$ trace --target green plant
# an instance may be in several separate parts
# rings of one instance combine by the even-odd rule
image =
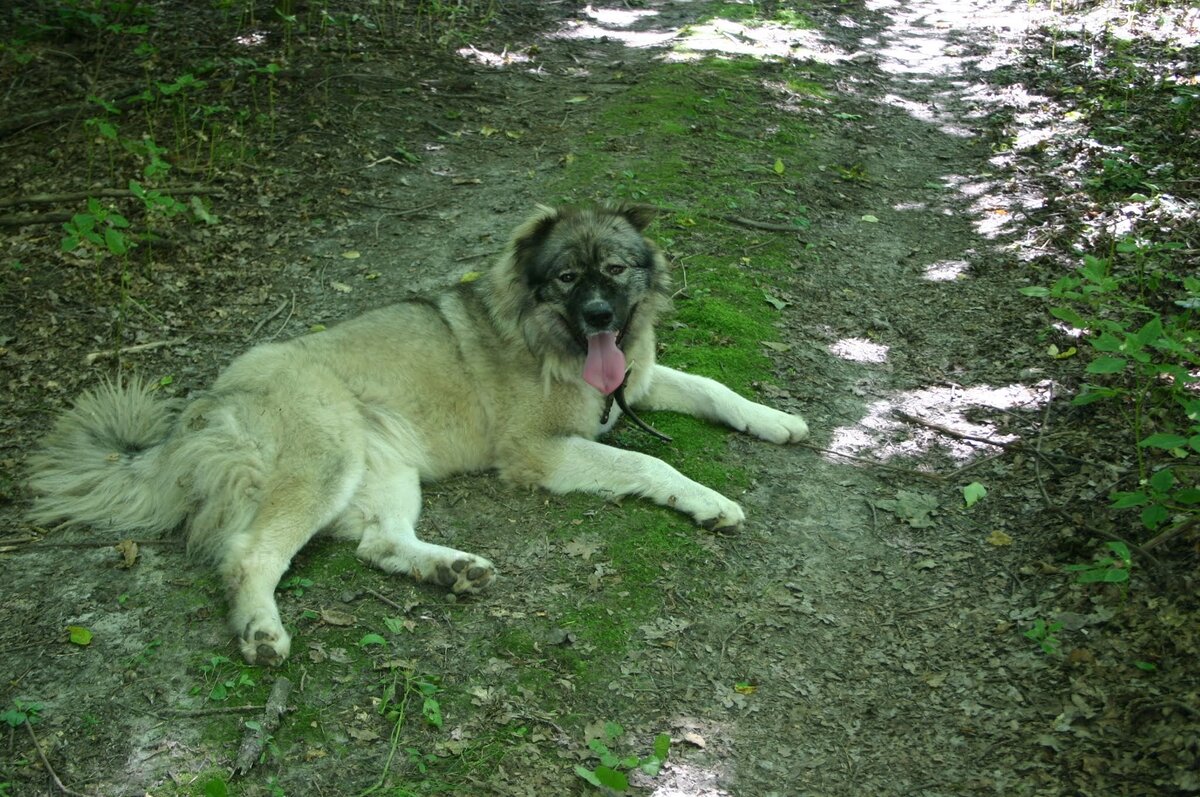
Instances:
[[[298,576],[292,576],[281,582],[277,589],[282,591],[289,590],[293,592],[296,597],[302,597],[307,589],[312,587],[315,583],[310,579]]]
[[[35,724],[40,718],[40,712],[43,708],[42,703],[28,702],[18,699],[13,699],[13,708],[0,713],[0,720],[13,728],[18,727],[26,723]]]
[[[621,793],[628,791],[629,787],[628,773],[637,769],[650,776],[656,776],[669,755],[670,739],[667,734],[656,735],[652,753],[644,757],[633,755],[619,756],[611,750],[617,740],[624,734],[623,726],[614,722],[605,722],[602,737],[588,740],[588,747],[600,761],[592,770],[580,764],[575,766],[574,771],[578,776],[597,788],[604,788]]]
[[[1023,633],[1026,638],[1038,643],[1042,651],[1048,655],[1058,654],[1061,642],[1056,635],[1064,627],[1061,622],[1048,622],[1042,619],[1036,619],[1032,627]]]
[[[1165,523],[1179,529],[1200,515],[1196,457],[1200,452],[1200,401],[1194,390],[1200,361],[1200,336],[1195,311],[1200,308],[1200,278],[1171,270],[1169,255],[1179,244],[1152,244],[1125,239],[1115,244],[1110,258],[1085,256],[1083,267],[1048,286],[1021,289],[1024,294],[1054,300],[1050,314],[1078,330],[1090,354],[1085,370],[1088,380],[1071,402],[1078,407],[1104,401],[1115,407],[1131,433],[1132,452],[1137,468],[1137,490],[1113,490],[1109,496],[1114,509],[1140,508],[1140,521],[1147,530],[1158,531]]]
[[[1129,548],[1125,543],[1118,541],[1108,541],[1104,547],[1111,553],[1090,563],[1065,566],[1066,571],[1076,573],[1076,582],[1081,584],[1102,583],[1126,584],[1129,580],[1132,560]]]
[[[385,687],[378,713],[392,723],[392,729],[389,735],[389,751],[379,777],[374,784],[358,794],[357,797],[365,797],[380,790],[386,781],[399,745],[402,728],[407,715],[407,709],[410,698],[420,696],[422,700],[422,715],[430,725],[441,729],[443,722],[440,704],[434,696],[440,691],[435,678],[397,670]],[[437,756],[422,755],[417,748],[406,748],[405,752],[409,762],[423,774]]]
[[[255,686],[255,682],[245,671],[244,666],[235,664],[227,657],[220,655],[212,655],[199,668],[205,683],[209,688],[206,699],[215,702],[224,701],[232,695],[236,696],[245,688]],[[200,687],[193,687],[192,694],[198,694],[202,691]],[[231,668],[234,672],[230,673]]]

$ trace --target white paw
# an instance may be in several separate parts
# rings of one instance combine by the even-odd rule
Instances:
[[[739,530],[745,518],[744,512],[738,504],[714,492],[709,499],[704,501],[704,505],[689,511],[699,525],[707,529],[719,532],[730,532]]]
[[[230,620],[230,624],[237,637],[240,650],[248,663],[275,666],[281,664],[290,653],[290,636],[283,627],[276,608],[273,604],[268,608],[246,609],[235,611]]]
[[[798,416],[779,411],[769,407],[755,404],[745,412],[746,432],[764,440],[777,444],[794,443],[808,436],[808,427],[805,421]]]
[[[453,593],[477,593],[484,589],[495,579],[496,573],[494,566],[486,559],[471,554],[459,553],[451,560],[437,563],[433,570],[425,575],[425,580],[450,588]]]

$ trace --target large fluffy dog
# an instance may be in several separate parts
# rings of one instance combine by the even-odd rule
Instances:
[[[516,231],[503,256],[487,274],[433,297],[409,300],[290,342],[262,344],[233,361],[209,391],[179,410],[136,382],[126,387],[110,384],[87,393],[61,418],[32,463],[31,487],[39,494],[30,516],[37,522],[65,521],[128,532],[164,531],[186,523],[189,549],[214,560],[229,588],[231,627],[248,662],[277,663],[287,656],[291,645],[274,600],[274,589],[297,551],[322,528],[358,541],[357,555],[381,568],[464,592],[479,591],[496,577],[491,561],[421,540],[413,532],[421,504],[419,483],[455,473],[496,468],[505,479],[558,492],[587,491],[607,496],[637,495],[681,511],[710,528],[734,528],[744,520],[739,504],[685,477],[659,459],[594,442],[618,417],[613,398],[626,407],[686,412],[777,443],[796,442],[808,432],[801,418],[751,402],[718,383],[656,365],[653,323],[669,302],[667,264],[656,246],[642,234],[653,213],[642,207],[614,209],[544,209]]]

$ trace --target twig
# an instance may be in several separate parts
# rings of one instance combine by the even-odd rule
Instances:
[[[181,717],[193,717],[246,712],[257,711],[265,709],[266,705],[245,705],[241,706],[229,706],[194,709],[169,708],[146,711],[157,716],[161,715]]]
[[[733,215],[700,213],[702,216],[734,224],[740,226],[761,230],[777,232],[797,233],[801,230],[793,225],[782,224],[763,222]]]
[[[250,334],[251,339],[255,338],[263,326],[281,313],[288,305],[288,299],[284,299],[282,303],[273,311],[258,322]],[[294,301],[294,294],[293,292],[291,301]]]
[[[1155,547],[1184,534],[1196,528],[1200,523],[1200,518],[1194,517],[1189,520],[1174,527],[1159,533],[1141,546],[1143,552]]]
[[[93,542],[47,542],[27,545],[21,549],[14,546],[13,550],[25,552],[33,550],[63,548],[69,549],[100,548],[112,548],[125,541],[111,542],[101,541]],[[159,539],[137,540],[130,541],[139,546],[164,545],[171,546],[183,546],[183,540],[171,538],[161,538]]]
[[[125,347],[115,350],[96,351],[85,356],[84,360],[86,365],[91,365],[100,359],[105,359],[126,354],[148,351],[166,346],[180,344],[190,340],[190,335],[179,338],[152,342]]]
[[[937,474],[894,466],[821,447],[814,444],[800,442],[795,445],[819,452],[843,458],[871,467],[878,468],[941,483],[947,480],[943,477]]]
[[[386,604],[394,608],[406,613],[410,611],[403,606],[380,593],[372,589],[368,588],[365,592]]]
[[[942,434],[963,440],[981,443],[1007,449],[1021,445],[1020,441],[1010,442],[981,437],[957,431],[945,426],[923,419],[900,410],[893,410],[892,414],[901,420],[928,428]]]
[[[271,734],[278,728],[282,716],[287,709],[286,701],[292,686],[291,680],[283,676],[279,676],[274,683],[260,721],[256,727],[247,727],[247,732],[242,741],[233,771],[235,775],[245,774],[251,770],[261,754]]]
[[[66,222],[72,218],[72,214],[63,212],[53,212],[51,213],[29,213],[0,216],[0,227],[18,227],[41,224],[52,224]]]
[[[58,790],[62,793],[74,797],[89,797],[67,787],[61,780],[49,762],[31,725],[27,717],[24,724],[33,743],[38,756],[46,771],[50,776]]]
[[[95,197],[117,198],[135,196],[131,189],[109,188],[54,194],[37,194],[0,199],[0,209],[20,205],[36,205],[57,204]],[[158,193],[170,195],[179,194],[206,194],[223,193],[224,188],[202,185],[190,185],[186,186],[171,186],[155,188]]]
[[[273,341],[287,326],[294,314],[295,308],[295,294],[293,291],[291,298],[291,302],[289,312],[275,332],[268,337],[265,341]]]

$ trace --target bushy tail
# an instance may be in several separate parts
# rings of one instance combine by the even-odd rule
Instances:
[[[123,532],[161,532],[178,526],[188,513],[187,495],[179,480],[185,475],[167,454],[165,444],[175,424],[176,406],[170,401],[156,399],[149,386],[134,378],[126,387],[111,382],[83,394],[72,409],[62,415],[43,443],[43,448],[31,457],[28,485],[37,495],[28,516],[32,522],[42,524],[61,522]]]

